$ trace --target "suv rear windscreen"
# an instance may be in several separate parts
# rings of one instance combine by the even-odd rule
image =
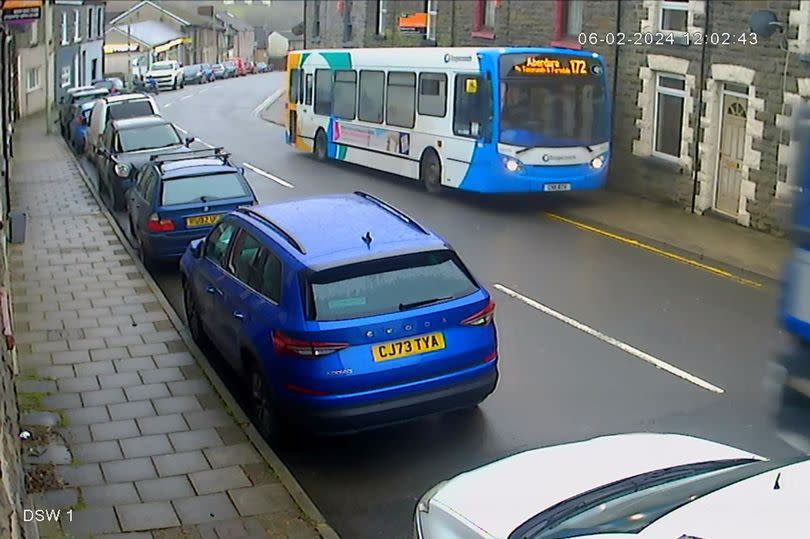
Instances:
[[[318,321],[336,321],[398,312],[423,305],[464,297],[479,289],[454,252],[447,250],[437,250],[387,258],[324,270],[310,275],[307,280],[308,308],[308,319]]]
[[[147,100],[140,100],[138,101],[127,101],[119,103],[113,103],[109,105],[108,114],[108,122],[116,120],[153,115],[155,113],[152,108],[151,103]]]

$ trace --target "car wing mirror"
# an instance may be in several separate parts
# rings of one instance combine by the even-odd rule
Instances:
[[[205,238],[203,238],[193,243],[191,248],[193,256],[196,258],[202,258],[203,252],[204,252]]]
[[[185,138],[185,146],[189,147],[196,139],[196,137],[190,136]]]

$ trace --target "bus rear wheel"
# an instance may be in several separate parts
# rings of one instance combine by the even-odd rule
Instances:
[[[314,144],[313,152],[316,158],[320,161],[325,161],[327,158],[327,146],[326,137],[324,131],[320,130],[316,133]]]
[[[441,177],[441,164],[438,156],[433,150],[429,150],[424,153],[420,162],[420,179],[428,192],[433,193],[437,193],[442,190]]]

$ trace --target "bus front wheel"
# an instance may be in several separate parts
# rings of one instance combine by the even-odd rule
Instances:
[[[327,158],[327,146],[326,137],[324,131],[319,130],[316,134],[313,151],[316,158],[321,161],[325,161]]]
[[[433,150],[429,149],[424,153],[420,162],[420,179],[423,183],[427,191],[431,193],[437,193],[442,190],[441,177],[441,164],[438,156]]]

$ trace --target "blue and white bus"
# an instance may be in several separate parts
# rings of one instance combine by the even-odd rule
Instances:
[[[484,193],[512,193],[598,189],[605,184],[610,155],[611,107],[604,60],[597,53],[557,48],[382,48],[374,49],[309,50],[291,52],[288,57],[288,80],[287,143],[323,159],[337,159],[419,180],[433,193],[445,187]]]

